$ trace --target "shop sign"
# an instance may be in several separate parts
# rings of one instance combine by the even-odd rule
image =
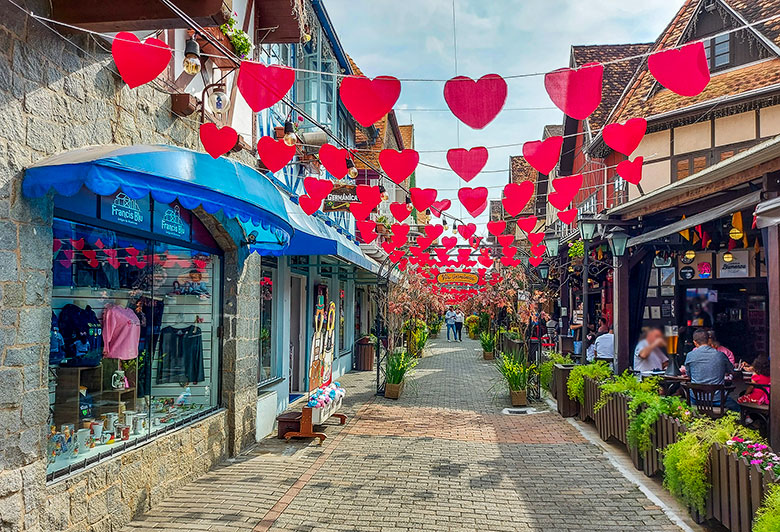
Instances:
[[[719,253],[718,258],[718,278],[741,278],[749,276],[750,260],[750,250],[744,249],[742,250],[734,250],[730,252],[733,258],[732,262],[727,262],[722,259],[725,253]]]
[[[105,196],[101,197],[101,218],[105,220],[136,228],[149,230],[151,227],[151,207],[149,197],[147,196],[137,199],[133,199],[122,192],[120,192],[112,196]]]
[[[686,257],[685,255],[681,255],[679,259],[679,278],[683,280],[700,279],[711,279],[716,277],[715,272],[712,252],[697,252],[693,258]]]
[[[440,273],[437,277],[437,282],[440,284],[459,284],[476,285],[479,281],[479,277],[477,274],[465,272],[449,272],[447,273]]]
[[[323,202],[323,212],[349,211],[349,207],[351,203],[356,203],[360,201],[356,194],[357,186],[346,184],[336,184]],[[375,207],[372,212],[377,212]]]
[[[186,240],[190,240],[190,218],[191,214],[176,204],[169,205],[163,203],[155,202],[155,233],[162,234],[177,239]]]

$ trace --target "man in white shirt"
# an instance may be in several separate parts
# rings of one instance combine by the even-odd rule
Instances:
[[[654,370],[663,370],[668,364],[668,358],[664,352],[666,345],[663,333],[659,328],[652,328],[646,332],[644,339],[640,340],[635,348],[634,357],[634,370],[642,372],[650,372]]]
[[[597,360],[608,360],[613,367],[614,372],[614,333],[612,325],[609,325],[608,332],[604,333],[597,337],[594,343],[594,355]]]

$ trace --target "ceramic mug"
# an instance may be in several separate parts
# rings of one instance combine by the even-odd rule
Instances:
[[[125,372],[121,370],[116,370],[113,374],[111,380],[112,387],[115,389],[125,389]]]
[[[143,434],[146,430],[147,424],[147,420],[145,415],[139,413],[134,416],[132,424],[133,426],[133,434]]]
[[[76,444],[74,450],[74,454],[81,453],[85,452],[87,448],[87,443],[89,439],[90,435],[90,429],[83,428],[78,430],[76,436]]]
[[[115,432],[115,426],[118,421],[118,414],[111,412],[105,414],[105,423],[104,430],[108,432]]]
[[[93,436],[97,442],[102,442],[102,437],[104,425],[104,421],[92,421],[90,428]]]
[[[130,436],[130,426],[126,424],[118,424],[116,428],[117,430],[117,437],[122,440],[129,440]]]

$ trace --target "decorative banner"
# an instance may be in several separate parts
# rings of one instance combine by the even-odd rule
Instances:
[[[378,236],[375,230],[376,228],[376,223],[373,221],[366,221],[356,220],[356,226],[363,241],[368,244],[374,241]]]
[[[523,218],[517,219],[516,226],[526,233],[531,233],[535,229],[538,222],[538,218],[534,215]]]
[[[495,236],[501,235],[506,229],[506,221],[491,221],[487,223],[487,229],[489,233]]]
[[[621,161],[616,168],[616,172],[626,181],[631,184],[638,185],[642,178],[643,157],[639,156],[632,161],[627,160]]]
[[[376,206],[367,205],[361,204],[358,195],[358,186],[346,184],[335,184],[332,188],[331,192],[326,196],[323,206],[323,212],[347,211],[351,210],[351,205],[358,204],[361,210],[365,210],[367,214],[376,211]]]
[[[579,191],[582,186],[583,178],[583,174],[571,175],[573,176],[560,177],[552,180],[552,186],[556,190],[548,195],[548,200],[551,205],[560,210],[566,209]]]
[[[487,205],[488,189],[485,187],[469,188],[471,187],[463,187],[458,192],[458,197],[466,210],[471,214],[469,215],[476,217],[484,211]]]
[[[641,142],[646,132],[647,126],[647,121],[643,118],[633,118],[621,124],[619,123],[613,123],[603,127],[602,134],[605,143],[614,150],[628,157],[635,151]]]
[[[548,94],[555,105],[567,115],[576,120],[583,120],[587,118],[598,108],[602,98],[603,65],[596,63],[587,63],[578,69],[562,68],[546,74],[544,82]]]
[[[352,115],[363,127],[370,127],[390,111],[400,95],[401,89],[401,82],[393,76],[379,76],[373,79],[362,76],[346,76],[341,82],[339,90],[341,99],[347,109]]]
[[[681,48],[661,51],[650,55],[647,60],[649,71],[661,85],[682,96],[696,96],[704,90],[710,81],[709,65],[703,42],[695,42],[687,44]]]
[[[266,168],[273,173],[277,172],[283,168],[291,161],[295,154],[296,150],[295,145],[291,146],[287,146],[282,139],[277,140],[268,136],[263,136],[258,140],[257,147],[258,155],[261,161]]]
[[[267,66],[261,63],[249,61],[242,61],[239,70],[237,85],[239,91],[249,106],[255,113],[272,106],[283,98],[292,87],[295,81],[295,71],[289,68],[276,65]]]
[[[379,155],[379,162],[383,170],[394,183],[400,184],[414,172],[419,162],[419,153],[412,149],[405,149],[400,152],[392,149],[383,149]]]
[[[435,225],[426,225],[424,229],[426,236],[432,240],[434,240],[442,234],[444,230],[443,226],[439,224]]]
[[[410,188],[410,195],[413,206],[419,211],[423,212],[429,208],[436,199],[437,193],[436,189],[430,188],[426,189],[416,188]]]
[[[525,181],[521,183],[509,183],[504,188],[504,196],[502,200],[502,204],[507,213],[513,217],[519,215],[527,205],[534,193],[535,187],[533,181]]]
[[[238,140],[238,134],[234,129],[228,126],[219,128],[213,123],[205,123],[200,125],[199,132],[200,139],[203,146],[207,153],[216,159],[232,150],[235,146]]]
[[[172,56],[172,51],[165,42],[151,37],[142,42],[132,33],[123,31],[116,34],[112,44],[112,56],[122,79],[131,89],[145,84],[153,80],[167,68]]]
[[[381,193],[378,185],[374,186],[365,185],[361,184],[362,185],[357,185],[356,194],[360,202],[368,207],[369,205],[373,211],[381,202]]]
[[[512,233],[507,235],[500,235],[496,237],[496,239],[497,243],[503,247],[507,247],[514,243],[515,237]]]
[[[497,115],[503,107],[507,96],[507,85],[503,78],[496,74],[488,74],[475,81],[465,76],[458,76],[446,82],[444,88],[444,98],[452,113],[465,124],[475,129],[481,129],[488,125]]]
[[[454,248],[457,243],[457,237],[451,236],[453,237],[444,237],[440,240],[445,249],[448,250]]]
[[[534,141],[524,143],[522,149],[523,156],[529,164],[543,175],[548,175],[555,167],[559,161],[563,140],[563,136],[554,136],[548,138],[543,141]]]
[[[454,272],[452,273],[441,273],[437,275],[436,279],[439,284],[459,284],[476,285],[480,279],[477,274],[460,272]]]
[[[477,229],[476,225],[472,223],[462,224],[457,227],[458,232],[464,239],[468,240],[473,236]]]
[[[329,173],[337,179],[342,179],[347,175],[348,169],[346,161],[350,156],[348,149],[340,149],[330,144],[326,143],[319,148],[318,156],[320,161]]]
[[[324,200],[333,189],[334,187],[334,183],[327,179],[320,179],[313,177],[306,177],[304,180],[304,187],[310,197],[315,199]]]
[[[489,154],[487,148],[483,147],[475,147],[468,150],[461,148],[454,148],[447,151],[447,161],[452,170],[465,181],[469,182],[481,172],[488,160]]]

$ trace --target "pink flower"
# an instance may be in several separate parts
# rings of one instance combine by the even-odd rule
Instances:
[[[763,460],[751,460],[750,463],[753,464],[759,464],[763,463]]]

